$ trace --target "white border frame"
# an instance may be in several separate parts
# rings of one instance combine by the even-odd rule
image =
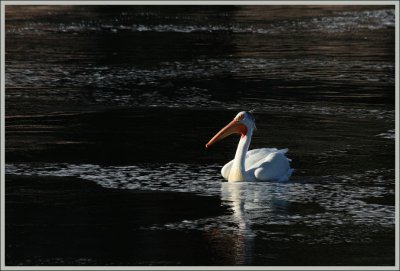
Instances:
[[[244,270],[242,269],[251,270],[399,270],[399,160],[399,1],[380,1],[376,0],[364,1],[237,1],[232,1],[1,1],[1,78],[1,91],[0,95],[1,99],[0,108],[0,148],[1,152],[0,159],[1,189],[1,250],[0,259],[1,261],[0,270]],[[5,7],[8,5],[394,5],[396,18],[395,31],[395,95],[396,102],[395,121],[395,163],[396,169],[395,178],[396,199],[395,206],[395,266],[288,266],[169,266],[171,267],[163,266],[5,266],[5,232],[4,228],[5,216],[5,150],[5,127],[4,123],[5,117]]]

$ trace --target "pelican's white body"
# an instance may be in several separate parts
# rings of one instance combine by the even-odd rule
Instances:
[[[247,133],[241,137],[234,159],[228,163],[222,168],[221,173],[224,178],[230,182],[251,181],[287,181],[290,177],[293,171],[290,167],[289,160],[285,155],[288,149],[279,150],[275,148],[264,148],[248,151],[253,131],[255,127],[254,121],[250,117],[245,117],[241,122],[247,126]],[[237,115],[245,113],[246,112],[241,112]]]
[[[234,160],[229,161],[221,170],[223,178],[231,182],[240,181],[288,181],[293,171],[290,167],[289,162],[290,161],[285,155],[287,149],[279,150],[275,148],[262,148],[260,149],[255,149],[247,152],[244,165],[244,170],[242,170],[237,166],[232,167]]]

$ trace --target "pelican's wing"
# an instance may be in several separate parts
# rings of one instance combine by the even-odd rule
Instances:
[[[245,166],[246,170],[248,170],[255,167],[258,167],[261,162],[269,155],[273,153],[280,153],[284,154],[289,150],[287,149],[283,149],[279,150],[276,148],[261,148],[259,149],[254,149],[247,152],[246,157]]]
[[[293,170],[291,169],[289,164],[290,160],[284,155],[284,152],[281,152],[277,152],[271,153],[265,158],[261,161],[255,170],[254,174],[257,180],[264,181],[287,181],[290,177]]]

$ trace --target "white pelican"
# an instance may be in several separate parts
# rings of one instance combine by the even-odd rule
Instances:
[[[286,181],[290,178],[292,171],[289,164],[290,160],[285,155],[288,149],[279,150],[275,148],[262,148],[249,151],[248,150],[253,132],[255,129],[255,121],[252,115],[247,112],[243,111],[238,113],[234,119],[217,133],[206,145],[207,148],[218,141],[232,134],[236,133],[241,134],[241,137],[236,151],[235,158],[226,164],[221,171],[222,176],[229,182],[248,181]]]

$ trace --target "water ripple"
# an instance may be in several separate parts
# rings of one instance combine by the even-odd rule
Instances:
[[[143,32],[156,32],[160,33],[164,32],[187,33],[210,33],[227,32],[241,34],[271,34],[294,33],[299,31],[306,32],[338,33],[359,30],[373,30],[391,27],[395,27],[395,14],[393,9],[386,9],[382,10],[374,10],[351,12],[337,12],[330,16],[315,17],[296,20],[281,20],[274,22],[267,23],[257,22],[249,24],[245,22],[232,24],[220,24],[216,23],[206,24],[202,23],[196,24],[183,24],[175,23],[187,19],[181,16],[173,17],[163,17],[159,19],[175,22],[170,24],[140,24],[134,23],[130,24],[126,21],[132,21],[135,16],[122,13],[114,18],[109,19],[83,20],[79,22],[65,23],[56,24],[49,22],[31,22],[20,27],[14,28],[6,29],[6,33],[21,34],[45,34],[50,32],[61,33],[77,33],[100,32],[108,31],[112,33],[116,33],[120,31]],[[154,14],[150,17],[154,20],[158,15]]]
[[[289,225],[301,223],[311,226],[353,224],[360,225],[372,223],[387,227],[394,226],[394,204],[386,204],[368,203],[369,197],[380,198],[394,195],[393,179],[382,176],[393,176],[394,170],[383,169],[368,171],[348,176],[295,177],[288,183],[267,182],[245,183],[230,183],[222,182],[219,171],[219,165],[195,165],[179,163],[169,163],[167,164],[143,164],[127,166],[104,166],[89,164],[6,164],[6,174],[46,176],[61,176],[78,177],[85,180],[93,181],[106,188],[155,190],[181,192],[189,192],[209,196],[220,196],[222,200],[232,208],[234,216],[226,220],[225,215],[217,220],[211,219],[199,220],[175,224],[173,228],[185,227],[202,228],[213,227],[217,224],[224,224],[226,228],[232,229],[228,222],[233,223],[233,230],[239,226],[231,220],[246,220],[246,223],[266,225]],[[170,227],[166,225],[161,227]]]

